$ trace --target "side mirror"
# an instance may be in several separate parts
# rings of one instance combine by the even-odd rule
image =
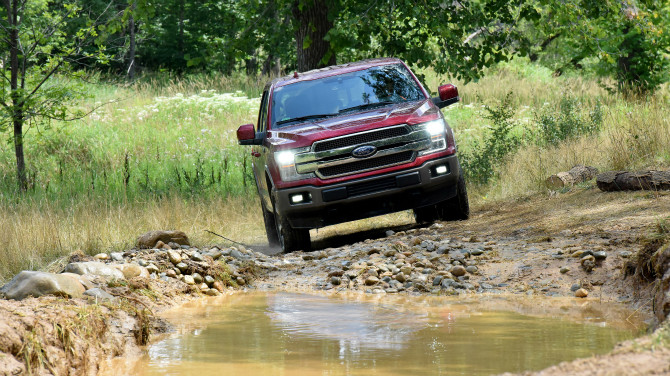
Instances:
[[[439,96],[432,98],[433,103],[439,107],[439,108],[443,108],[452,104],[456,103],[460,100],[457,87],[451,84],[447,84],[445,85],[439,86],[438,90]]]
[[[239,127],[237,131],[237,135],[238,141],[240,145],[262,145],[262,137],[258,137],[254,129],[254,124],[246,124]]]

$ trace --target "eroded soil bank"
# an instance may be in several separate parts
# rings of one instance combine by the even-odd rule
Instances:
[[[669,279],[666,218],[670,218],[670,193],[603,193],[588,189],[561,195],[486,205],[477,209],[469,221],[454,223],[438,223],[425,228],[409,226],[371,231],[369,239],[344,246],[328,246],[341,244],[341,237],[318,235],[315,243],[326,247],[312,252],[270,256],[240,247],[218,246],[199,250],[183,248],[177,250],[187,267],[179,267],[165,249],[124,252],[122,259],[104,261],[109,264],[136,263],[157,266],[151,277],[135,277],[123,282],[99,282],[97,286],[115,296],[114,300],[46,297],[0,302],[0,374],[96,374],[101,359],[137,352],[149,334],[166,330],[167,324],[156,318],[155,313],[188,300],[217,294],[212,286],[194,281],[194,272],[202,279],[213,268],[226,273],[215,276],[232,286],[216,290],[225,292],[240,289],[295,291],[318,291],[335,294],[351,291],[367,294],[462,295],[472,299],[494,295],[515,296],[510,301],[522,301],[530,295],[542,295],[589,301],[616,301],[646,315],[654,328],[667,315]],[[547,369],[537,374],[670,374],[670,335],[662,326],[652,334],[621,344],[611,354],[564,363]]]

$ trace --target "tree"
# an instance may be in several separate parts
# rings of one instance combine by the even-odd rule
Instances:
[[[91,54],[82,54],[82,48],[92,43],[97,34],[95,20],[89,20],[88,24],[70,35],[64,31],[66,22],[80,13],[83,9],[75,2],[56,5],[51,1],[3,0],[5,16],[0,22],[0,36],[2,65],[0,69],[0,131],[11,126],[16,159],[18,188],[24,192],[28,187],[24,149],[24,132],[26,126],[49,125],[50,120],[67,120],[83,116],[83,112],[69,106],[71,100],[81,95],[77,85],[77,80],[83,77],[83,72],[74,72],[69,69],[71,64],[83,57],[91,58]],[[74,79],[68,83],[55,82],[54,77],[57,73],[65,74]],[[95,59],[104,60],[104,56],[100,50]]]

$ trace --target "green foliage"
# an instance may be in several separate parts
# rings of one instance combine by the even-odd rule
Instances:
[[[486,184],[495,177],[495,167],[504,162],[506,156],[516,150],[522,142],[518,134],[513,132],[518,125],[514,118],[516,110],[512,104],[513,98],[511,91],[505,97],[500,104],[492,107],[487,105],[483,107],[484,111],[482,118],[491,121],[492,125],[481,141],[475,142],[470,151],[466,152],[461,155],[461,162],[463,165],[467,180],[473,183],[482,185]]]
[[[584,105],[580,100],[570,95],[567,95],[561,98],[557,110],[545,105],[535,114],[534,121],[536,125],[534,128],[536,142],[542,145],[556,145],[560,142],[569,138],[593,133],[599,130],[602,124],[603,118],[603,111],[600,102],[596,102],[595,106],[585,115],[582,110]]]

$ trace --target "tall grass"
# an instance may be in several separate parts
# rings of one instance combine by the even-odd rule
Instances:
[[[187,232],[198,246],[221,241],[203,231],[208,229],[244,243],[263,242],[264,230],[250,170],[249,150],[236,145],[234,130],[243,123],[256,123],[258,98],[268,78],[237,75],[231,77],[202,75],[183,78],[161,73],[131,85],[101,81],[90,85],[91,100],[81,106],[98,107],[91,115],[77,122],[54,124],[51,129],[30,128],[26,136],[26,153],[31,189],[20,195],[16,190],[14,150],[10,143],[0,142],[0,281],[5,281],[21,269],[43,267],[57,257],[79,249],[89,253],[127,249],[142,232],[157,229],[179,229]],[[665,86],[654,97],[632,103],[607,92],[593,80],[576,76],[553,77],[549,70],[521,61],[499,66],[478,82],[459,84],[462,102],[443,110],[456,135],[463,164],[485,164],[491,176],[484,181],[468,180],[470,195],[474,205],[487,201],[544,192],[544,178],[580,163],[606,169],[670,168],[670,90]],[[513,148],[492,136],[500,123],[494,114],[506,114],[505,135],[514,143]],[[428,71],[424,73],[429,90],[451,80]],[[596,128],[589,121],[597,106],[601,117]]]

